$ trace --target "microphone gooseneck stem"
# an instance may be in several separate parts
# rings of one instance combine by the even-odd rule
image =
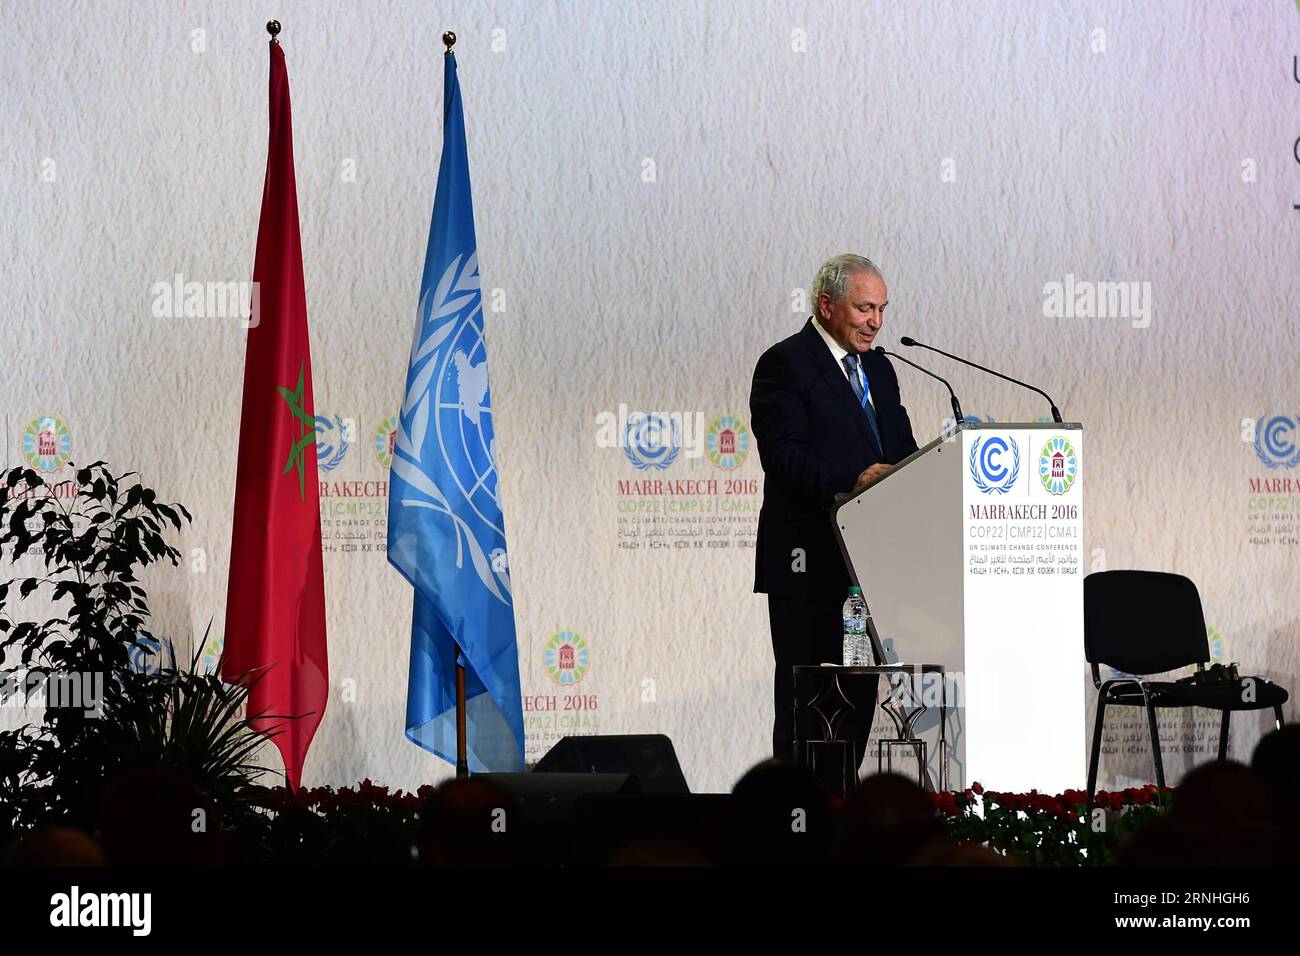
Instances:
[[[951,385],[947,380],[930,370],[896,353],[887,350],[882,346],[876,346],[876,350],[885,355],[898,360],[916,369],[926,375],[942,383],[949,392],[951,403],[954,413],[955,424],[964,424],[964,418],[959,401]]]
[[[900,341],[905,346],[923,348],[937,353],[960,363],[977,369],[1032,391],[1046,399],[1050,407],[1054,422],[1063,423],[1062,415],[1051,397],[1042,389],[979,364],[952,354],[933,346],[918,341],[909,337],[903,337]]]

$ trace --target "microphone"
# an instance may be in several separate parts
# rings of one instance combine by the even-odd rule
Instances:
[[[915,340],[910,337],[905,336],[900,338],[901,344],[908,347],[918,347],[930,350],[963,364],[974,368],[1032,391],[1040,395],[1048,401],[1054,422],[1059,423],[1063,422],[1061,414],[1051,397],[1044,391],[1034,386],[968,360]]]
[[[948,381],[935,373],[895,353],[888,351],[882,346],[876,346],[874,350],[882,354],[896,359],[941,382],[949,391],[956,425],[964,424],[964,417],[957,397]]]

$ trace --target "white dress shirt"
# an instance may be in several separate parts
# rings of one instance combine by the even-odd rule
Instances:
[[[852,385],[848,370],[844,367],[843,360],[849,353],[824,329],[817,317],[813,315],[812,322],[814,327],[829,349],[837,365],[850,383]],[[874,411],[874,400],[871,394],[868,383],[866,390],[867,399]],[[861,359],[859,355],[858,375],[862,375]],[[861,379],[859,384],[863,383]]]

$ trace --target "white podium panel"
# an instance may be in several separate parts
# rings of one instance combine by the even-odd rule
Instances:
[[[927,742],[932,779],[946,768],[950,787],[961,788],[976,780],[996,790],[1056,792],[1085,785],[1085,703],[1080,671],[1083,661],[1082,429],[1078,424],[989,424],[964,425],[926,446],[837,510],[834,518],[846,559],[863,593],[890,662],[944,664],[949,676],[948,766],[941,769],[935,686],[927,695],[928,710],[917,731]]]

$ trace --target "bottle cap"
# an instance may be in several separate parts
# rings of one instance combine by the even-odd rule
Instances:
[[[851,595],[856,594],[861,594],[861,590],[859,586],[850,586],[849,592]]]

